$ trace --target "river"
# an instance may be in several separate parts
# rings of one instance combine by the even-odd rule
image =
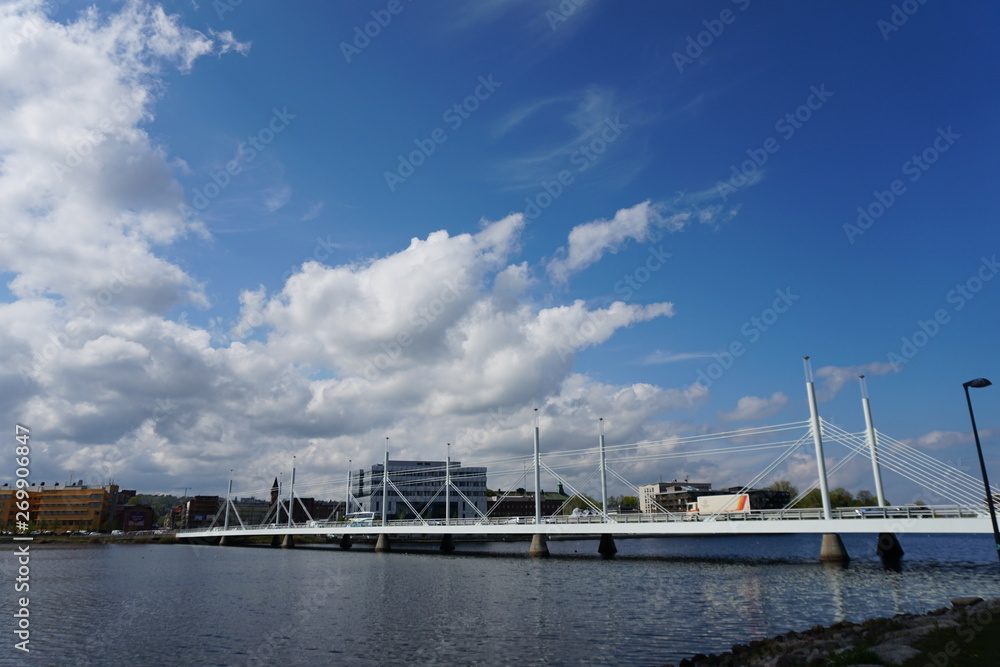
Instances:
[[[81,665],[235,665],[272,663],[287,665],[661,665],[700,653],[725,651],[733,644],[845,619],[855,621],[902,612],[922,612],[945,605],[955,596],[1000,596],[1000,573],[991,536],[900,536],[906,554],[900,571],[886,570],[874,554],[875,535],[844,535],[844,543],[854,559],[846,569],[818,564],[819,536],[679,538],[618,540],[619,556],[607,561],[596,556],[596,541],[550,541],[550,559],[528,559],[526,542],[463,544],[450,556],[396,548],[392,553],[375,553],[362,544],[348,551],[325,547],[272,548],[171,545],[32,545],[30,568],[30,657],[15,649],[12,616],[6,612],[2,664]],[[5,610],[14,610],[16,566],[13,545],[4,545]]]

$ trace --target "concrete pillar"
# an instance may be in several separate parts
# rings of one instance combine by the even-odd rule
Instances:
[[[228,545],[228,541],[226,536],[222,536],[219,541],[219,546],[226,546]]]
[[[600,540],[598,551],[604,558],[612,558],[617,552],[617,548],[612,535],[610,534],[602,534]]]
[[[820,562],[848,562],[850,558],[844,546],[839,534],[828,533],[823,535],[820,557]]]
[[[549,552],[546,537],[544,534],[534,534],[531,541],[528,554],[531,557],[549,557]]]
[[[273,535],[272,538],[271,543],[271,547],[280,547],[281,545],[281,539],[279,535]]]
[[[349,549],[353,546],[353,543],[350,534],[344,534],[340,540],[339,547],[344,550]]]
[[[455,551],[455,548],[452,534],[444,534],[441,541],[440,546],[440,551],[443,553],[449,554]]]
[[[286,534],[281,544],[281,548],[294,548],[294,537],[290,534]]]
[[[385,533],[380,533],[377,539],[375,548],[375,552],[386,552],[391,551],[391,544],[388,535]]]
[[[888,567],[896,567],[904,554],[904,551],[894,533],[880,533],[877,545],[877,554],[882,560],[884,565]]]

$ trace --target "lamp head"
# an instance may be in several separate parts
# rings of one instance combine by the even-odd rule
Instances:
[[[983,378],[977,378],[966,382],[962,385],[965,387],[980,388],[991,386],[992,383],[987,379]]]

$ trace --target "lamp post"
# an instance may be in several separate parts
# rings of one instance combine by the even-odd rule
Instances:
[[[1000,530],[998,527],[993,498],[976,425],[970,396],[968,391],[970,387],[977,388],[989,387],[992,383],[988,380],[984,378],[977,378],[963,384],[970,414],[971,421],[985,488],[988,507],[990,514],[998,558],[1000,558]]]

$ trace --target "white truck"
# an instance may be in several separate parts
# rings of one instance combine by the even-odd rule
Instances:
[[[724,494],[726,495],[697,496],[697,502],[688,503],[688,512],[704,515],[709,515],[719,513],[746,513],[751,511],[750,499],[748,494]]]

